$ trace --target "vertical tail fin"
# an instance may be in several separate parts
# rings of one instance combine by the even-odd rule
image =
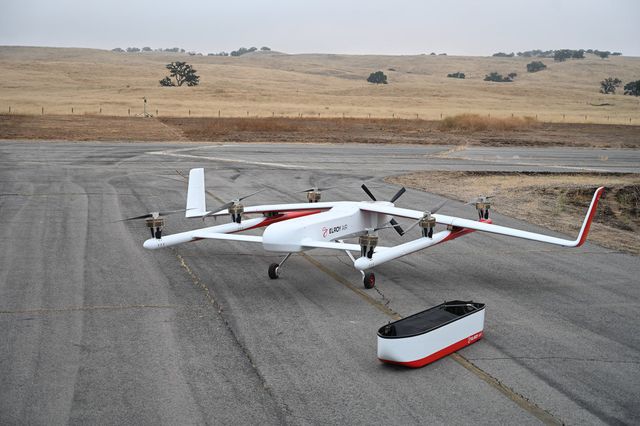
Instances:
[[[200,217],[206,214],[205,185],[204,182],[204,168],[197,168],[195,169],[191,169],[189,175],[187,200],[185,218]]]

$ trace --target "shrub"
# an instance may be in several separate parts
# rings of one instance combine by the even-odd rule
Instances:
[[[175,85],[171,79],[167,76],[165,77],[159,81],[160,85],[166,87],[168,87],[175,86]]]
[[[499,53],[495,53],[491,56],[496,57],[513,57],[515,56],[513,52],[509,53],[509,54],[502,52],[497,52]]]
[[[465,74],[461,72],[457,72],[453,73],[447,74],[447,77],[452,78],[466,79],[465,78]]]
[[[142,51],[147,52],[149,52],[153,50],[149,47],[144,47],[143,46]]]
[[[129,47],[125,50],[130,53],[140,52],[140,49],[136,47]]]
[[[543,62],[539,61],[534,61],[526,65],[526,67],[528,72],[533,73],[533,72],[537,72],[543,70],[547,68],[545,64]]]
[[[123,52],[125,51],[121,48],[117,47],[111,50],[114,52]]]
[[[604,94],[615,94],[616,88],[619,87],[622,82],[620,79],[611,77],[609,77],[604,79],[604,80],[600,82],[601,86],[600,92]]]
[[[517,73],[516,72],[512,72],[508,74],[508,78],[512,80],[516,78],[514,77],[517,77]]]
[[[368,82],[378,84],[387,84],[387,76],[381,71],[376,71],[378,72],[371,73],[367,79]]]
[[[640,96],[640,80],[636,80],[628,83],[624,86],[624,95]]]
[[[500,74],[496,72],[491,72],[491,73],[485,76],[484,81],[501,82],[512,82],[512,79],[509,77],[504,77]]]
[[[271,51],[271,48],[267,47],[268,46],[264,46],[259,49],[262,51]]]

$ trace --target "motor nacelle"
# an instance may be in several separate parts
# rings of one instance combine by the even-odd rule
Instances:
[[[307,198],[309,203],[317,203],[321,198],[321,193],[322,192],[313,190],[307,192]]]
[[[433,236],[433,230],[436,225],[436,219],[431,214],[431,212],[425,212],[423,216],[419,221],[419,225],[422,229],[422,233],[423,237],[432,238]]]
[[[359,236],[359,243],[361,247],[361,257],[366,257],[370,259],[373,257],[374,250],[378,243],[378,236],[369,234]]]
[[[150,230],[152,238],[161,239],[162,235],[162,231],[164,226],[165,220],[163,217],[158,216],[156,217],[152,217],[145,220],[146,225]]]
[[[242,220],[242,214],[244,211],[244,207],[243,205],[239,203],[235,203],[230,207],[228,209],[230,215],[233,223],[234,222],[240,224]]]

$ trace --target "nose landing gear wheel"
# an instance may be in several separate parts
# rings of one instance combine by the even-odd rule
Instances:
[[[370,273],[366,273],[363,279],[363,283],[365,288],[368,289],[372,289],[375,285],[375,274],[372,272],[368,272]]]
[[[277,263],[273,263],[271,264],[270,265],[268,271],[269,278],[272,279],[277,279],[279,276],[279,264]]]

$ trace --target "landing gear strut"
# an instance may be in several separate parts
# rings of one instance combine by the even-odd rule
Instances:
[[[293,253],[288,253],[280,263],[271,263],[268,269],[268,274],[270,279],[275,279],[279,278],[280,269],[285,262],[291,255]]]

